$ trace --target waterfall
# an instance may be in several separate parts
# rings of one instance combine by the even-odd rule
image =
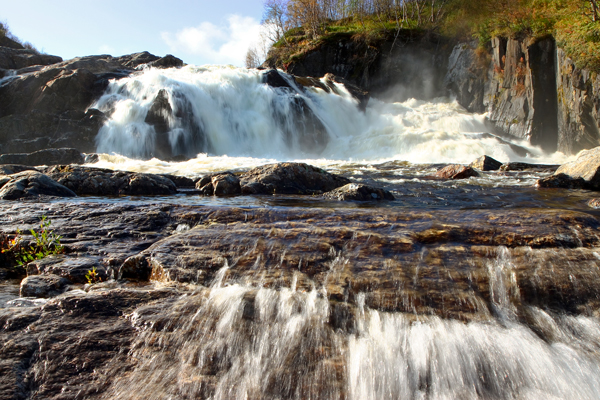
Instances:
[[[600,322],[597,317],[560,314],[521,304],[515,280],[511,279],[515,266],[508,249],[501,248],[487,267],[490,293],[489,311],[469,323],[430,315],[379,311],[367,308],[364,294],[359,294],[353,304],[328,300],[326,287],[302,291],[292,282],[289,288],[264,288],[258,281],[255,285],[232,283],[227,265],[219,271],[210,287],[198,287],[196,292],[138,308],[129,318],[139,333],[127,356],[129,363],[117,362],[125,370],[120,373],[116,370],[106,378],[110,386],[103,398],[136,399],[347,399],[351,400],[396,399],[600,399]],[[345,264],[353,262],[339,255],[335,261]]]
[[[360,111],[357,102],[343,86],[338,84],[329,92],[317,87],[302,88],[283,72],[279,73],[291,83],[290,87],[273,87],[263,82],[265,74],[261,71],[218,66],[204,67],[187,66],[183,68],[162,70],[150,68],[126,78],[111,81],[106,93],[93,105],[107,114],[109,119],[99,132],[96,140],[98,152],[145,159],[153,157],[164,159],[192,158],[204,155],[283,160],[302,159],[357,160],[400,160],[418,163],[461,162],[467,163],[484,154],[505,161],[561,161],[565,156],[544,154],[541,150],[522,141],[507,142],[489,133],[484,115],[469,114],[456,103],[445,99],[438,99],[430,102],[411,100],[401,103],[385,103],[373,98],[364,112]]]

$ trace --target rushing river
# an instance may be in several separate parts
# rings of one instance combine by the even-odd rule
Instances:
[[[127,316],[138,333],[127,356],[136,361],[124,374],[106,375],[105,399],[600,399],[600,323],[597,302],[574,314],[522,300],[517,276],[535,264],[536,250],[496,246],[482,255],[453,242],[423,246],[414,258],[368,249],[386,264],[398,263],[400,270],[415,271],[409,282],[391,275],[379,284],[381,288],[396,284],[398,296],[410,297],[412,288],[435,287],[446,278],[449,292],[437,294],[465,307],[473,316],[470,320],[439,317],[446,312],[413,313],[370,308],[367,293],[331,299],[332,282],[342,282],[362,254],[360,248],[372,244],[357,231],[339,253],[331,253],[323,280],[269,287],[263,271],[250,269],[255,278],[226,280],[230,266],[225,263],[211,281],[194,287],[175,299],[146,305]],[[543,190],[533,187],[538,178],[552,174],[552,169],[481,173],[479,177],[458,181],[442,181],[430,178],[440,166],[450,163],[468,163],[485,154],[503,162],[559,164],[570,159],[561,153],[547,154],[523,141],[502,139],[491,133],[483,115],[469,114],[449,98],[388,104],[372,98],[365,111],[360,111],[356,100],[339,84],[332,93],[318,88],[274,88],[262,83],[262,72],[226,67],[185,67],[180,69],[150,70],[113,82],[95,107],[112,115],[97,136],[99,161],[92,166],[121,170],[182,175],[194,178],[219,171],[243,171],[259,165],[282,161],[301,161],[392,192],[397,200],[384,203],[335,202],[317,197],[277,196],[201,197],[184,193],[169,197],[103,199],[90,197],[68,201],[74,204],[105,203],[169,203],[178,205],[284,210],[314,208],[345,212],[339,220],[365,218],[386,224],[389,214],[425,212],[416,216],[435,226],[436,211],[476,226],[480,220],[490,224],[495,211],[572,210],[595,215],[586,202],[596,194],[582,190]],[[562,249],[546,251],[539,270],[573,266],[597,277],[600,273],[600,255],[590,248],[564,262]],[[278,217],[278,230],[290,229],[290,254],[295,252],[294,218]],[[391,223],[388,231],[378,231],[376,239],[389,244],[401,240]],[[248,232],[260,236],[252,246],[238,250],[250,258],[265,238],[256,229]],[[173,159],[186,155],[187,161],[162,161],[154,157],[165,145]],[[194,229],[181,225],[181,243],[192,247]],[[206,245],[216,246],[233,234],[225,228]],[[165,123],[161,130],[147,120],[150,112],[161,114]],[[469,259],[442,258],[453,251],[469,253]],[[532,282],[556,279],[535,271]],[[306,119],[301,107],[308,107],[317,120]],[[288,250],[280,250],[281,265],[269,268],[281,269]],[[326,236],[316,220],[313,234]],[[458,280],[453,273],[473,270]],[[318,245],[297,251],[318,252]],[[209,227],[194,234],[209,235]],[[573,236],[582,234],[574,225]],[[421,293],[423,300],[434,293]],[[385,229],[371,224],[368,229]]]

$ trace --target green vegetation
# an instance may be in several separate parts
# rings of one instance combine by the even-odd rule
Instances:
[[[30,229],[30,232],[34,240],[26,244],[21,231],[17,231],[17,233],[12,239],[3,234],[0,238],[0,244],[1,252],[4,258],[4,262],[14,266],[23,266],[28,263],[35,260],[44,258],[52,254],[59,254],[64,252],[64,248],[60,243],[61,236],[57,235],[54,231],[50,230],[51,222],[45,215],[40,219],[40,226],[39,230]]]
[[[88,272],[85,276],[86,278],[88,283],[92,285],[101,282],[102,280],[100,276],[97,272],[96,267],[94,267],[90,270],[88,270]]]
[[[426,32],[433,32],[447,37],[466,40],[473,38],[478,39],[482,48],[487,46],[494,36],[543,38],[552,35],[578,67],[600,72],[600,20],[597,0],[377,0],[267,0],[265,4],[265,16],[263,22],[274,34],[269,37],[272,43],[270,55],[278,58],[284,65],[325,43],[347,37],[370,46],[383,39],[396,39],[409,29]]]

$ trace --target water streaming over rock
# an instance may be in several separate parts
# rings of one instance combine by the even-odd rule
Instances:
[[[480,320],[467,323],[431,315],[377,311],[365,306],[365,295],[359,295],[355,302],[342,303],[329,300],[325,287],[308,290],[297,289],[295,283],[278,289],[232,282],[227,266],[217,273],[211,286],[168,302],[143,306],[129,317],[140,333],[128,357],[134,361],[133,368],[114,379],[104,398],[135,399],[440,399],[597,399],[600,395],[600,320],[590,316],[570,316],[520,304],[516,282],[512,277],[514,266],[509,249],[500,249],[498,257],[488,263],[490,302],[480,310]],[[331,267],[331,274],[353,261],[337,255]]]

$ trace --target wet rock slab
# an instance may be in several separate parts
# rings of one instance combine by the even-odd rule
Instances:
[[[305,297],[311,293],[330,310],[320,324],[320,346],[294,346],[283,369],[273,372],[274,379],[285,382],[297,360],[302,358],[311,369],[323,362],[330,377],[339,372],[337,379],[317,386],[322,390],[343,381],[343,364],[330,349],[334,332],[352,333],[361,303],[376,310],[401,312],[421,317],[430,315],[467,321],[491,321],[501,291],[519,319],[526,319],[532,304],[550,312],[591,315],[599,309],[600,271],[597,255],[599,220],[585,213],[546,209],[438,211],[426,212],[383,210],[271,209],[179,206],[166,204],[144,205],[81,203],[5,203],[0,203],[0,225],[6,234],[36,226],[41,215],[48,215],[57,234],[63,235],[67,254],[31,264],[34,279],[77,279],[86,268],[105,266],[136,283],[106,282],[88,291],[68,291],[43,303],[0,308],[0,399],[27,398],[35,399],[130,398],[113,385],[118,380],[126,388],[136,387],[143,392],[147,361],[158,356],[163,366],[180,362],[172,357],[183,346],[181,334],[207,335],[213,332],[221,314],[218,304],[207,305],[212,283],[219,282],[222,289],[244,287],[237,309],[240,317],[233,329],[243,343],[250,343],[254,330],[270,328],[252,324],[264,317],[258,307],[260,296],[290,296],[293,307],[301,307]],[[216,379],[231,367],[221,350],[207,348],[209,360],[197,371],[192,357],[188,366],[194,379],[181,378],[180,385],[169,385],[175,397],[185,392],[209,395],[215,391]],[[286,394],[285,385],[274,384],[265,390],[274,396]],[[216,319],[190,324],[200,309]],[[147,278],[157,282],[148,287]],[[177,229],[184,224],[192,229]]]
[[[132,364],[126,353],[135,336],[135,329],[124,316],[139,306],[170,297],[176,293],[165,290],[146,290],[116,289],[109,291],[100,291],[88,294],[67,294],[49,301],[42,306],[22,307],[11,307],[0,310],[0,399],[100,398],[104,390],[114,377],[107,372],[126,371]]]

